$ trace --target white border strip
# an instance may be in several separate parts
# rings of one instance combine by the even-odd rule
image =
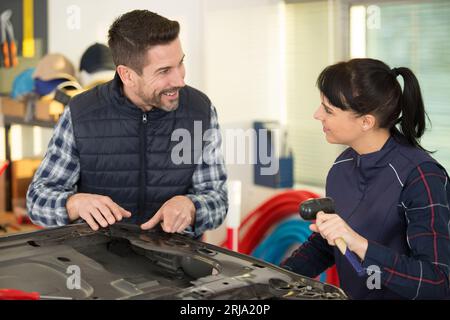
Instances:
[[[404,185],[400,179],[398,174],[396,170],[390,162],[389,165],[394,171],[401,186],[404,187]]]

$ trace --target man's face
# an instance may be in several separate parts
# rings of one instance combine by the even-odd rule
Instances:
[[[136,85],[133,92],[137,99],[138,105],[142,106],[146,109],[153,107],[168,111],[173,111],[178,108],[179,100],[179,90],[185,86],[184,80],[185,74],[185,68],[183,63],[184,55],[179,38],[178,38],[168,44],[154,46],[147,51],[147,63],[143,70],[142,76],[138,76]]]

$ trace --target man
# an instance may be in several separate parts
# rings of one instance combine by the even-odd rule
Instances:
[[[122,220],[140,225],[145,231],[160,223],[163,230],[170,233],[182,232],[195,237],[202,235],[204,231],[218,227],[225,218],[228,207],[225,167],[220,149],[221,141],[216,111],[207,96],[184,83],[185,71],[183,61],[184,55],[179,38],[179,23],[145,10],[135,10],[120,16],[109,29],[109,46],[117,69],[114,80],[72,98],[56,127],[43,162],[37,171],[27,193],[27,205],[29,216],[35,223],[45,226],[64,225],[82,218],[94,231]],[[193,143],[183,141],[182,158],[191,160],[180,162],[174,150],[179,148],[179,143],[173,139],[173,132],[186,132],[198,140]],[[196,131],[201,123],[201,135]]]

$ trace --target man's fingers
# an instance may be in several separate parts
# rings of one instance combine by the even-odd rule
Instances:
[[[157,223],[161,221],[161,213],[158,211],[152,218],[145,223],[141,225],[141,229],[146,230],[153,228]]]
[[[176,232],[180,233],[184,231],[191,223],[191,218],[189,214],[187,214],[184,218],[182,224],[177,228]]]
[[[108,197],[107,200],[106,199],[105,204],[109,210],[110,210],[114,217],[116,221],[121,221],[123,217],[122,216],[122,212],[120,209],[120,207],[111,200]]]
[[[176,231],[178,233],[182,233],[186,228],[189,224],[190,223],[185,222],[187,223],[184,223],[179,227],[178,228]]]
[[[107,222],[107,223],[111,225],[115,223],[116,221],[116,219],[111,211],[108,206],[107,206],[101,202],[97,204],[97,208],[99,212],[100,212]]]
[[[131,213],[120,206],[116,203],[110,198],[108,197],[104,197],[103,200],[104,204],[110,209],[114,216],[117,221],[121,221],[123,217],[129,218],[130,216],[131,218]]]
[[[91,214],[92,216],[96,221],[98,223],[103,227],[106,228],[108,225],[108,223],[100,212],[97,208],[93,208],[91,211]]]
[[[165,224],[163,220],[160,224],[161,224],[161,227],[165,232],[170,233],[170,230],[166,222]]]
[[[90,213],[87,213],[86,217],[84,218],[83,218],[87,224],[91,227],[92,230],[96,231],[100,228],[99,227],[95,221],[94,220]]]
[[[123,208],[119,206],[120,209],[122,213],[122,216],[127,218],[131,217],[132,213],[131,212],[126,210]]]
[[[182,217],[182,212],[178,210],[170,210],[167,208],[164,209],[164,213],[163,215],[161,210],[161,214],[163,218],[160,219],[163,220],[162,227],[165,232],[172,233],[176,232],[176,231],[184,221]]]
[[[181,215],[181,216],[178,217],[177,220],[175,220],[170,231],[168,232],[178,232],[178,230],[182,227],[186,224],[186,217]]]

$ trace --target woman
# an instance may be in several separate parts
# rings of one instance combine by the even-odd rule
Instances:
[[[336,214],[318,213],[316,222],[309,227],[314,234],[282,263],[282,267],[310,277],[317,276],[335,263],[342,288],[352,299],[441,299],[449,297],[450,233],[450,215],[448,203],[450,188],[446,170],[420,146],[419,141],[425,130],[425,112],[418,81],[409,68],[395,68],[391,70],[385,63],[372,59],[355,59],[330,66],[323,70],[317,82],[321,95],[321,104],[313,117],[322,122],[324,134],[329,143],[349,146],[337,159],[328,174],[325,193],[336,202]],[[367,272],[360,276],[335,246],[335,241],[341,237],[353,253],[357,255]],[[404,82],[403,91],[397,79],[400,75]]]

